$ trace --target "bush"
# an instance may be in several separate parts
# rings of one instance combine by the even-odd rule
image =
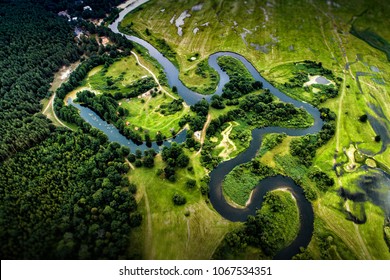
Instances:
[[[142,167],[142,165],[143,165],[141,160],[139,159],[138,158],[135,162],[135,166],[138,167]]]
[[[185,202],[187,202],[185,197],[179,194],[175,193],[172,198],[174,204],[177,205],[183,205],[187,203]]]
[[[136,159],[136,156],[133,154],[129,154],[128,156],[128,160],[132,163],[134,163]]]
[[[359,121],[365,123],[367,121],[368,117],[366,114],[363,114],[363,115],[359,117]]]
[[[186,182],[186,187],[192,189],[195,187],[196,187],[196,180],[191,179]]]

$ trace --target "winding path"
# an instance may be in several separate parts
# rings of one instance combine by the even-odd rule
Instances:
[[[206,135],[207,129],[208,128],[211,121],[211,116],[210,112],[207,116],[207,118],[203,128],[201,132],[201,136],[200,141],[201,146],[197,153],[195,154],[197,155],[201,153],[205,139]]]
[[[50,119],[51,114],[60,125],[69,129],[72,130],[72,128],[71,128],[62,122],[57,116],[54,110],[54,101],[56,94],[55,92],[50,98],[48,103],[46,107],[43,111],[42,113],[48,117]],[[52,115],[50,112],[46,112],[50,109],[49,108],[51,109],[52,113]]]
[[[159,81],[155,75],[151,70],[141,63],[138,56],[135,52],[131,51],[131,55],[132,54],[134,55],[136,59],[138,64],[148,72],[150,73],[155,81],[158,85],[159,89],[165,93],[166,94],[170,96],[171,98],[176,100],[177,99],[176,97],[172,95],[162,87]]]

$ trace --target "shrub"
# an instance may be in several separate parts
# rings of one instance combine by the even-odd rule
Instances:
[[[175,193],[172,198],[174,204],[177,205],[183,205],[187,202],[185,197],[179,194]]]

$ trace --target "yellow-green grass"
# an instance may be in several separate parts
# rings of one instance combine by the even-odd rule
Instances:
[[[180,79],[184,81],[187,86],[193,90],[202,94],[210,94],[214,93],[218,84],[219,80],[219,76],[217,72],[208,66],[207,60],[204,60],[204,62],[207,66],[204,71],[204,76],[201,74],[197,74],[197,69],[199,65],[198,62],[193,62],[193,65],[189,65],[189,67],[184,74],[180,75]],[[213,74],[215,78],[210,77]]]
[[[222,131],[220,135],[222,136],[221,142],[217,145],[216,149],[221,148],[221,150],[218,155],[224,160],[231,159],[232,155],[237,149],[235,145],[230,138],[230,134],[233,128],[239,124],[235,122],[229,122],[227,128],[223,131]]]
[[[264,253],[263,253],[261,249],[252,246],[248,246],[241,252],[234,252],[234,254],[230,254],[223,256],[228,260],[247,260],[266,259],[271,259]]]
[[[178,132],[181,128],[179,124],[180,119],[186,115],[190,110],[188,106],[186,106],[180,111],[172,115],[165,116],[159,112],[159,106],[165,103],[170,103],[173,99],[169,96],[162,93],[154,97],[149,96],[140,98],[132,98],[128,101],[124,99],[120,101],[121,106],[131,112],[125,121],[128,122],[130,127],[140,129],[141,127],[144,132],[148,131],[152,139],[155,139],[157,133],[160,133],[168,137],[168,138],[172,136],[172,131]]]
[[[280,144],[274,148],[268,151],[260,158],[261,162],[272,168],[276,168],[277,164],[275,160],[275,155],[282,156],[289,154],[289,149],[290,143],[293,138],[294,137],[286,137],[281,144]]]
[[[226,124],[226,128],[220,133],[214,136],[216,146],[213,150],[213,155],[221,157],[223,161],[228,160],[235,157],[242,152],[247,149],[252,138],[251,135],[250,129],[247,124],[242,124],[242,122],[238,122],[234,121],[235,122],[230,122]],[[233,136],[237,134],[237,130],[244,131],[247,138],[243,141]]]
[[[137,184],[138,188],[139,208],[143,216],[143,222],[141,227],[131,235],[136,237],[138,242],[142,244],[138,249],[143,259],[210,259],[214,251],[226,233],[241,225],[238,223],[233,223],[226,220],[213,210],[197,188],[190,190],[185,186],[186,181],[190,179],[195,179],[199,183],[200,177],[206,173],[199,163],[199,155],[191,157],[190,165],[194,167],[194,174],[186,169],[179,170],[177,173],[177,182],[170,182],[157,176],[157,170],[166,166],[158,155],[156,159],[156,166],[154,169],[138,168],[129,172],[129,177],[131,181]],[[182,206],[175,206],[172,201],[172,197],[174,193],[179,193],[186,197],[187,203]],[[147,195],[149,206],[146,206],[145,195]],[[152,224],[149,229],[148,223]],[[147,208],[150,209],[148,214]],[[150,223],[147,219],[151,219]]]
[[[247,9],[239,8],[235,1],[226,1],[222,4],[216,5],[205,3],[201,12],[192,12],[192,16],[186,19],[183,28],[183,37],[178,36],[176,27],[168,22],[172,17],[195,5],[197,1],[182,1],[178,6],[176,1],[166,1],[157,4],[151,0],[142,11],[129,15],[123,22],[124,27],[130,22],[134,23],[132,28],[140,33],[147,41],[148,37],[144,33],[146,27],[157,37],[164,37],[177,53],[179,64],[184,73],[191,63],[187,59],[190,54],[198,52],[202,56],[206,57],[211,53],[222,50],[233,50],[244,54],[268,78],[268,70],[278,65],[294,61],[301,61],[305,59],[310,59],[323,62],[324,67],[331,69],[340,76],[344,70],[341,51],[330,18],[320,11],[327,11],[329,7],[320,3],[313,5],[302,3],[287,4],[282,6],[266,7],[272,15],[266,24],[266,28],[260,28],[246,37],[248,41],[264,40],[272,33],[276,34],[282,30],[289,30],[289,32],[283,35],[283,40],[273,47],[270,53],[264,54],[245,45],[240,36],[240,28],[251,29],[265,20],[263,12],[251,1],[247,1]],[[339,19],[338,29],[343,31],[343,42],[346,46],[347,58],[352,62],[355,58],[357,53],[369,54],[373,65],[386,68],[383,61],[384,54],[368,46],[363,42],[349,34],[349,17]],[[192,29],[204,22],[210,22],[211,27],[204,27],[194,36]],[[347,80],[351,87],[347,92],[346,96],[356,92],[355,80]],[[369,134],[361,133],[356,141],[363,137],[364,142],[372,142]],[[350,8],[348,12],[358,11],[362,3],[352,7],[347,3],[342,3]],[[359,109],[353,112],[363,112],[368,107],[364,104],[357,104]],[[287,27],[292,25],[301,26],[299,34]],[[284,15],[293,10],[297,17],[286,19]],[[338,99],[327,102],[330,106],[337,108]],[[244,13],[252,8],[258,11],[250,15]],[[333,12],[342,14],[346,13],[346,9],[342,8]],[[289,43],[294,45],[294,51],[287,51]],[[332,55],[341,59],[337,64],[332,58]],[[233,21],[237,21],[238,27],[232,29]],[[354,116],[350,116],[347,121],[355,121]],[[272,30],[271,26],[278,26],[277,30]],[[360,132],[353,128],[351,133]],[[351,104],[350,100],[346,100],[345,104]],[[166,12],[160,12],[164,7]],[[145,18],[151,19],[145,22]],[[170,33],[171,36],[163,36]],[[342,131],[350,131],[348,128]],[[186,78],[181,78],[186,82]]]
[[[173,100],[169,95],[161,94],[153,98],[149,96],[141,98],[133,98],[128,101],[124,99],[120,101],[121,106],[129,110],[130,116],[126,119],[131,127],[141,129],[148,131],[153,141],[159,132],[168,137],[172,137],[171,130],[178,132],[181,128],[178,124],[180,119],[190,110],[187,106],[181,111],[169,116],[165,116],[156,111],[161,104],[170,102]],[[120,75],[124,76],[122,80],[114,83],[122,92],[126,91],[126,86],[146,76],[150,77],[150,73],[143,68],[138,64],[134,55],[127,56],[118,60],[108,67],[105,73],[103,65],[98,66],[92,69],[84,80],[81,85],[68,94],[64,100],[65,104],[69,97],[75,99],[77,92],[84,90],[89,90],[99,94],[106,92],[114,93],[119,90],[107,90],[107,78],[111,77],[114,82]],[[158,69],[149,61],[139,55],[140,62],[158,76]]]
[[[383,224],[384,218],[383,211],[378,207],[369,202],[365,202],[364,205],[367,216],[367,222],[361,225],[357,225],[350,221],[346,220],[346,216],[342,209],[344,209],[344,202],[335,191],[327,192],[327,193],[313,203],[314,210],[318,219],[322,220],[324,223],[324,227],[335,234],[347,247],[351,251],[353,255],[348,255],[346,251],[341,250],[339,253],[344,259],[348,258],[367,259],[390,259],[390,254],[383,237]],[[311,246],[309,246],[313,255],[317,258],[319,257],[318,247],[314,246],[314,237]]]
[[[346,220],[346,215],[343,211],[344,207],[342,198],[337,193],[338,187],[334,187],[325,193],[316,192],[321,195],[313,204],[316,215],[316,219],[322,220],[325,228],[337,236],[338,240],[334,241],[336,245],[334,249],[338,252],[335,256],[345,259],[352,258],[365,259],[369,258],[376,259],[389,259],[388,250],[384,242],[382,231],[384,217],[381,209],[369,202],[363,203],[367,214],[367,223],[362,225],[356,225],[357,231],[351,221]],[[261,162],[273,168],[279,172],[284,173],[290,176],[294,166],[298,167],[297,163],[290,167],[280,165],[278,160],[275,161],[275,157],[281,157],[290,155],[286,152],[292,137],[287,137],[280,145],[269,151],[261,158]],[[343,185],[353,192],[360,191],[358,187],[350,182],[357,178],[362,174],[353,173],[348,175],[348,180]],[[308,250],[314,258],[320,258],[318,245],[314,236]],[[327,173],[332,169],[330,163],[321,164],[321,169]],[[362,251],[360,246],[367,246],[367,253]],[[315,227],[315,231],[320,231],[323,229]],[[326,157],[331,157],[331,153]],[[307,184],[307,179],[303,181]],[[363,240],[361,243],[360,238]]]
[[[100,66],[93,69],[88,76],[86,83],[88,85],[92,88],[99,91],[104,92],[113,92],[119,91],[126,92],[126,86],[129,85],[143,77],[150,76],[149,72],[138,64],[135,57],[132,55],[121,59],[115,62],[107,68],[107,72],[102,71],[104,67]],[[107,80],[110,76],[113,81],[115,81],[114,85],[119,88],[116,90],[111,90],[107,88]],[[121,80],[116,81],[119,76],[123,76]]]
[[[346,209],[341,198],[337,193],[338,186],[337,185],[325,193],[316,192],[321,195],[313,204],[315,212],[319,219],[323,220],[325,224],[325,228],[329,230],[339,238],[338,250],[337,255],[343,258],[354,258],[355,256],[359,259],[365,259],[369,258],[376,259],[390,259],[389,253],[383,238],[382,230],[384,218],[383,210],[369,202],[364,202],[365,211],[367,215],[367,222],[362,225],[356,225],[355,227],[351,221],[346,220],[346,215],[342,209]],[[264,154],[260,161],[280,172],[290,176],[294,166],[288,167],[280,165],[278,161],[275,161],[275,156],[280,157],[288,155],[287,150],[292,137],[287,137],[280,145]],[[323,148],[319,151],[322,157],[329,159],[326,163],[319,160],[317,163],[321,170],[327,172],[330,176],[334,176],[331,172],[332,169],[331,160],[333,153]],[[342,178],[343,186],[350,191],[355,192],[360,190],[353,181],[363,174],[355,172]],[[313,237],[312,243],[309,247],[311,254],[316,258],[320,258],[318,245]],[[367,246],[366,252],[361,250],[361,246]],[[304,183],[310,183],[306,179]],[[346,245],[348,249],[344,249]]]
[[[281,64],[267,71],[267,79],[273,82],[275,86],[279,88],[283,91],[288,95],[295,99],[302,100],[306,102],[314,103],[318,98],[315,94],[316,91],[319,91],[319,89],[312,86],[305,87],[304,83],[299,87],[295,87],[291,88],[287,87],[283,87],[286,82],[288,85],[290,79],[295,77],[296,72],[300,71],[298,67],[293,63],[284,63],[286,64]],[[331,79],[331,83],[333,84],[336,82]],[[307,76],[309,80],[309,78],[313,78],[313,76]]]
[[[222,115],[226,114],[227,113],[232,110],[236,109],[239,107],[236,105],[234,106],[226,106],[225,108],[221,109],[216,109],[212,107],[209,108],[209,112],[213,120],[214,119],[215,119]]]
[[[114,93],[118,91],[126,92],[126,86],[131,84],[140,79],[151,76],[149,72],[138,64],[133,54],[129,56],[125,57],[118,60],[108,67],[107,72],[103,72],[104,68],[102,64],[92,69],[81,83],[81,85],[68,94],[64,100],[65,102],[70,97],[74,99],[76,98],[76,93],[83,90],[91,90],[97,94],[106,93]],[[153,72],[154,74],[158,76],[158,69],[149,61],[140,56],[139,55],[140,62]],[[112,80],[115,81],[114,85],[118,87],[118,90],[107,89],[107,78],[112,76]],[[123,78],[120,82],[115,80],[123,73]]]

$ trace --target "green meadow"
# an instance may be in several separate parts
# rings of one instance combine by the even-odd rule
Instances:
[[[385,135],[390,129],[390,92],[388,73],[390,69],[385,50],[374,45],[375,38],[390,42],[389,24],[389,6],[379,1],[370,2],[369,8],[364,1],[340,1],[330,4],[325,1],[286,1],[272,4],[259,1],[205,1],[200,10],[192,9],[199,2],[192,0],[170,1],[158,1],[152,0],[127,16],[121,24],[122,31],[134,34],[153,44],[180,69],[180,78],[186,85],[203,93],[210,93],[217,81],[211,70],[204,66],[209,55],[218,51],[232,51],[244,55],[266,79],[292,97],[315,104],[319,108],[328,108],[337,115],[335,136],[317,150],[311,167],[306,167],[290,154],[290,145],[294,137],[285,137],[275,144],[275,136],[266,136],[257,159],[274,172],[286,175],[299,182],[307,193],[313,196],[312,202],[315,214],[315,231],[309,246],[298,258],[332,259],[390,259],[389,250],[384,239],[383,229],[385,217],[383,209],[369,200],[362,202],[344,201],[338,193],[341,187],[351,192],[362,191],[355,181],[365,173],[357,168],[352,171],[345,167],[350,160],[345,153],[352,143],[357,149],[357,154],[367,155],[387,171],[390,165],[390,151]],[[331,98],[323,98],[319,91],[324,89],[320,86],[312,85],[305,88],[303,80],[290,90],[283,88],[285,83],[291,83],[298,72],[308,79],[316,74],[307,72],[299,66],[304,60],[319,63],[334,74],[333,79],[326,78],[337,85],[338,95]],[[248,144],[237,139],[236,135],[251,129],[243,125],[228,123],[220,134],[209,140],[217,145],[213,156],[222,155],[222,159],[236,156]],[[247,166],[240,166],[240,177],[234,176],[236,170],[225,178],[226,193],[229,200],[241,205],[245,204],[254,185],[260,179],[251,173]],[[334,186],[324,192],[307,175],[314,170],[319,170],[334,179]],[[356,224],[346,218],[348,211],[359,218],[363,216],[362,208],[366,216],[366,223]],[[192,16],[184,19],[181,36],[174,21],[185,11]],[[225,113],[226,109],[220,110],[210,109],[212,120]],[[372,33],[363,33],[360,37],[350,33],[353,25],[362,32],[367,29]],[[375,124],[379,122],[386,130],[375,131]],[[338,178],[333,167],[336,163],[342,173]],[[136,170],[140,178],[147,177],[146,171]],[[369,115],[371,120],[361,121],[363,115]],[[185,235],[185,225],[180,234]],[[233,187],[240,186],[238,191]]]

